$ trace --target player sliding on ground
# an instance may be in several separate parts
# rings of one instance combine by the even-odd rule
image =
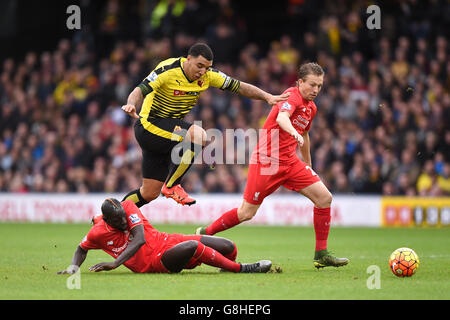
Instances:
[[[143,157],[142,164],[143,179],[141,187],[128,193],[123,200],[130,200],[140,207],[155,199],[161,194],[183,205],[191,205],[195,203],[195,199],[191,198],[182,187],[180,183],[194,161],[195,157],[200,154],[206,143],[206,131],[198,125],[194,125],[183,120],[186,114],[194,107],[202,92],[211,87],[215,87],[242,95],[246,97],[266,101],[270,106],[287,99],[288,95],[274,96],[250,84],[232,78],[213,68],[213,52],[206,44],[198,43],[190,48],[187,57],[171,58],[159,63],[146,79],[137,87],[130,94],[126,105],[122,106],[122,110],[137,120],[134,127],[135,137],[141,148]],[[175,149],[180,159],[173,160],[172,151],[176,146],[183,146],[181,150]],[[138,115],[138,110],[142,103],[142,107]]]
[[[132,271],[138,273],[177,273],[185,269],[192,269],[202,264],[202,263],[228,271],[236,273],[265,273],[270,270],[272,263],[268,260],[262,260],[258,262],[249,264],[242,264],[235,262],[237,251],[236,245],[230,240],[221,237],[194,235],[172,234],[160,232],[154,228],[142,214],[139,208],[131,201],[120,202],[115,199],[107,198],[101,206],[102,214],[94,217],[92,228],[78,246],[74,254],[71,265],[68,269],[57,272],[58,274],[75,273],[85,260],[88,250],[95,249],[101,249],[116,259],[111,262],[101,262],[88,269],[95,272],[113,270],[122,264]]]
[[[266,132],[265,137],[260,136],[257,147],[253,151],[249,167],[247,182],[241,206],[225,213],[207,227],[201,227],[197,229],[196,234],[213,235],[249,220],[254,216],[265,198],[282,186],[306,196],[314,203],[313,220],[316,242],[314,261],[315,267],[320,268],[330,266],[340,267],[348,263],[348,258],[336,258],[327,251],[327,242],[331,219],[330,210],[332,199],[332,195],[312,168],[310,150],[309,130],[313,119],[317,111],[317,107],[313,101],[321,90],[324,78],[324,71],[317,63],[306,63],[300,67],[297,85],[286,90],[285,94],[290,93],[288,101],[279,103],[273,107],[263,127],[263,132]],[[296,155],[296,146],[299,144],[303,162]]]

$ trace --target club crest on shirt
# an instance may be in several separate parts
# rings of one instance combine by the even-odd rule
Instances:
[[[196,83],[201,87],[202,87],[204,83],[202,80],[200,80]]]
[[[131,223],[134,224],[140,222],[141,220],[137,214],[131,214],[129,217]]]

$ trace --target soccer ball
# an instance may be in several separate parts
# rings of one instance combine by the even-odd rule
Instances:
[[[409,277],[415,274],[420,264],[419,258],[417,254],[413,250],[409,248],[398,248],[391,254],[389,260],[389,264],[390,268],[394,275],[401,277]]]

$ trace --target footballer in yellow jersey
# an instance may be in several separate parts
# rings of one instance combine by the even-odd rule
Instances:
[[[145,124],[145,121],[156,118],[174,118],[183,119],[186,114],[194,107],[201,93],[211,86],[230,91],[237,92],[240,86],[240,82],[215,69],[210,68],[199,80],[192,80],[188,79],[183,69],[183,64],[187,59],[183,57],[179,58],[171,58],[161,62],[149,76],[139,85],[144,95],[146,95],[140,112],[141,122]]]
[[[179,183],[192,164],[195,156],[201,152],[206,143],[206,134],[205,129],[182,120],[185,116],[195,105],[201,93],[211,86],[239,94],[250,98],[264,100],[271,105],[287,99],[289,94],[274,96],[250,84],[232,78],[218,70],[212,68],[213,60],[212,50],[206,44],[198,43],[190,48],[187,57],[170,58],[159,63],[156,67],[130,94],[126,105],[122,106],[122,110],[132,117],[137,119],[134,128],[136,138],[142,150],[143,158],[142,164],[143,182],[141,187],[127,194],[123,200],[132,200],[139,207],[157,198],[161,194],[184,205],[193,205],[195,201],[184,190]],[[172,158],[172,151],[179,143],[184,145],[179,154],[181,161],[175,163]],[[138,115],[137,108],[142,105]]]

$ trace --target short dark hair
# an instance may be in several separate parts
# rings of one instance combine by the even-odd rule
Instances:
[[[194,57],[202,56],[209,61],[212,61],[213,59],[213,53],[211,49],[207,44],[203,43],[197,43],[193,45],[189,48],[188,55],[190,55]]]
[[[308,62],[310,63],[305,63],[300,66],[298,75],[299,79],[305,80],[306,76],[310,74],[312,74],[318,76],[324,75],[324,71],[320,65],[314,62]]]
[[[103,213],[103,218],[104,220],[108,220],[118,215],[122,215],[124,211],[124,210],[121,204],[117,199],[112,198],[108,198],[106,199],[105,199],[101,207],[102,215]]]

